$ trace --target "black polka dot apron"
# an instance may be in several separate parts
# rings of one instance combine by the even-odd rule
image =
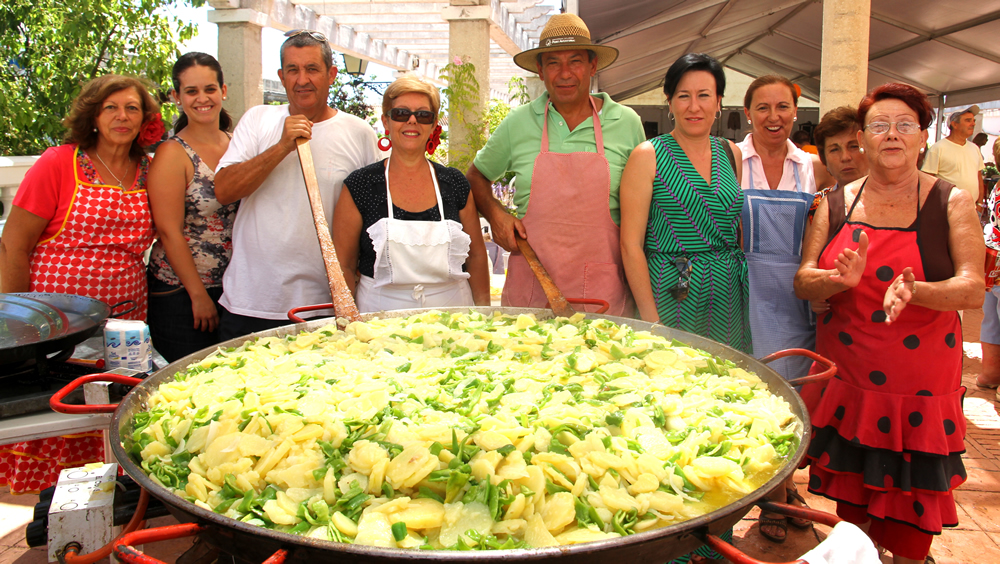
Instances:
[[[965,422],[961,406],[965,388],[961,386],[962,347],[958,312],[941,312],[909,304],[891,326],[884,323],[883,298],[888,287],[904,268],[911,266],[917,281],[926,281],[918,243],[920,219],[910,228],[878,228],[850,221],[853,205],[844,223],[821,254],[818,268],[833,269],[837,255],[845,248],[857,249],[860,232],[865,231],[869,239],[866,267],[860,285],[829,298],[831,309],[818,320],[816,352],[836,362],[839,374],[824,388],[808,386],[802,391],[812,417],[813,433],[807,456],[810,463],[810,491],[856,507],[866,507],[870,517],[909,524],[926,533],[939,534],[942,527],[957,525],[957,515],[951,491],[965,481],[966,475],[960,456],[964,449]]]
[[[50,238],[39,242],[30,258],[30,291],[37,292],[76,294],[96,299],[111,305],[127,300],[134,300],[137,308],[122,318],[145,320],[148,299],[143,253],[153,242],[154,234],[145,185],[148,160],[142,159],[134,183],[124,189],[116,186],[86,182],[78,164],[79,147],[74,151],[73,164],[75,189],[72,202],[60,230]]]

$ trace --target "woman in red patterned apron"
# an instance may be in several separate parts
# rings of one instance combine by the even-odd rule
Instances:
[[[76,294],[114,305],[127,300],[135,302],[137,308],[124,318],[145,320],[147,292],[143,254],[154,238],[145,185],[149,160],[142,148],[160,140],[164,131],[158,105],[138,79],[109,74],[86,83],[65,122],[68,128],[64,145],[48,149],[29,170],[19,188],[0,243],[0,285],[3,292],[38,292]],[[54,483],[61,469],[104,459],[101,432],[92,433],[0,446],[0,485],[9,484],[13,493],[36,492]]]
[[[982,305],[984,251],[971,198],[964,192],[916,169],[917,158],[927,144],[927,129],[933,114],[924,94],[905,84],[888,84],[876,88],[860,102],[859,119],[865,128],[857,136],[870,166],[870,175],[831,193],[817,211],[795,281],[796,295],[805,300],[828,300],[831,308],[817,323],[817,352],[838,364],[838,376],[824,387],[806,387],[802,393],[812,416],[813,433],[807,456],[810,463],[809,491],[836,501],[838,515],[865,528],[873,540],[892,552],[896,564],[927,560],[933,536],[958,523],[952,491],[966,480],[963,462],[965,423],[962,408],[962,337],[958,311]]]

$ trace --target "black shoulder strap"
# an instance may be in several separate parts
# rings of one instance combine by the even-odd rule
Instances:
[[[722,144],[731,166],[734,174],[737,174],[737,165],[735,160],[735,156],[730,145],[728,140],[725,138],[719,137]]]

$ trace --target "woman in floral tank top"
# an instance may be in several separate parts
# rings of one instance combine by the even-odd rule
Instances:
[[[148,320],[154,347],[170,362],[218,343],[219,299],[222,293],[222,278],[232,254],[232,228],[238,204],[221,205],[215,198],[214,169],[229,145],[231,118],[222,107],[226,92],[221,66],[212,55],[193,52],[181,56],[174,65],[172,75],[174,100],[183,113],[175,125],[175,135],[158,147],[149,175],[149,202],[159,238],[153,246],[148,271],[150,295]]]

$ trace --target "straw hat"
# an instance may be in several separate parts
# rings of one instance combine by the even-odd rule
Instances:
[[[539,47],[524,51],[514,56],[514,63],[521,68],[533,72],[538,72],[537,65],[537,56],[542,53],[549,52],[581,49],[594,51],[597,55],[597,70],[601,70],[609,66],[617,59],[619,52],[616,48],[592,43],[589,29],[579,16],[568,13],[562,13],[551,16],[544,27],[539,40]]]

